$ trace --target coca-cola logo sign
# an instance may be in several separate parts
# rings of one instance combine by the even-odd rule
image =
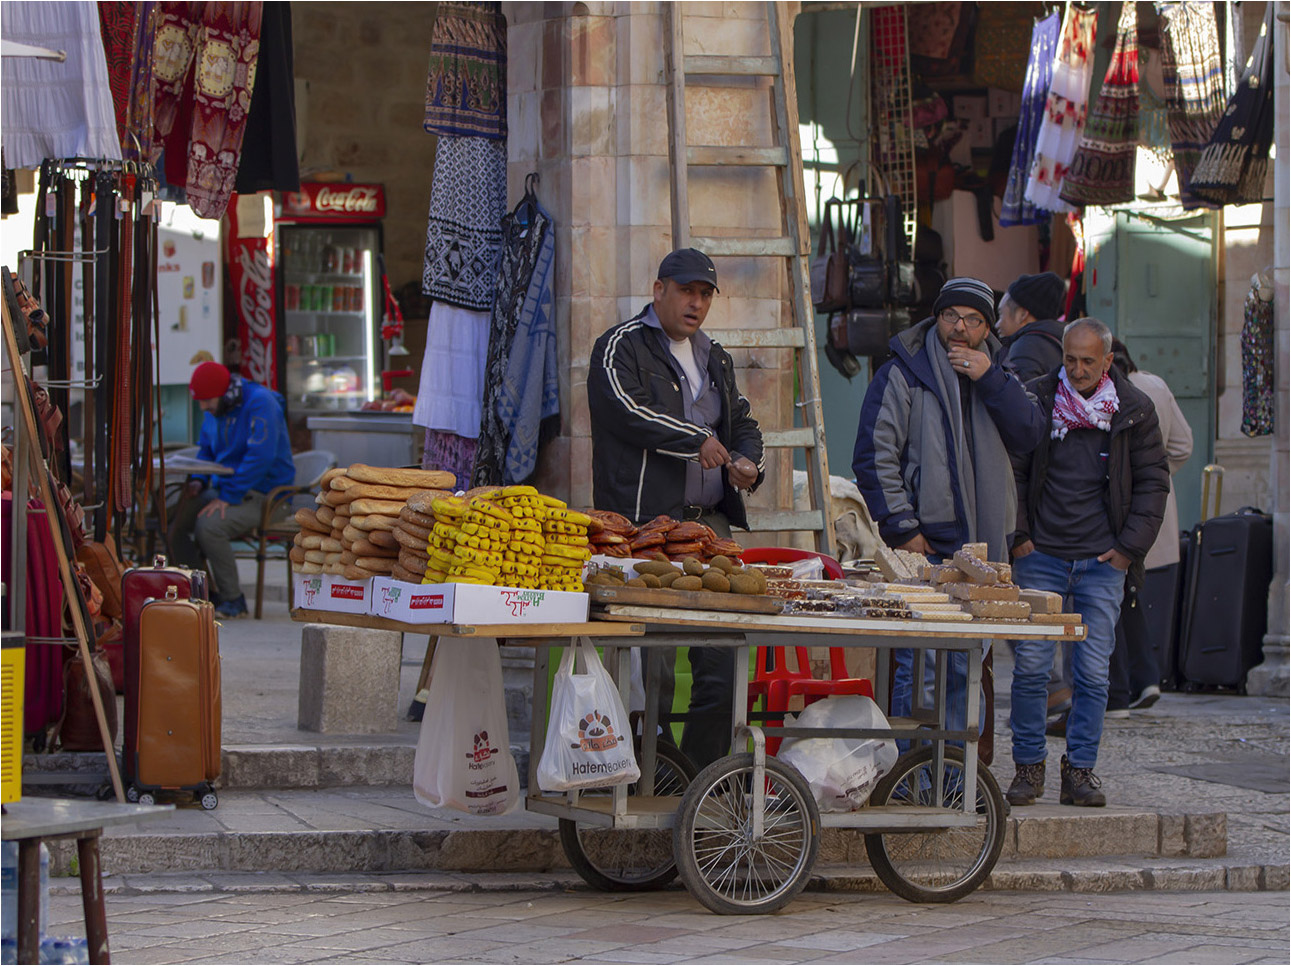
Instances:
[[[236,249],[233,263],[237,270],[233,273],[241,324],[244,328],[242,343],[243,352],[242,367],[244,374],[253,381],[273,388],[276,384],[273,347],[275,328],[272,277],[268,248],[262,239],[245,239]]]
[[[385,200],[382,186],[367,184],[302,184],[300,192],[289,192],[284,195],[282,210],[283,217],[300,219],[326,218],[373,219],[383,217],[385,212]]]

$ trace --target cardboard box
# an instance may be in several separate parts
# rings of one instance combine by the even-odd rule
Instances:
[[[372,578],[370,615],[415,624],[446,623],[497,624],[554,623],[580,623],[587,621],[589,604],[588,594],[451,583],[441,584],[412,584],[385,577]]]
[[[293,600],[296,607],[313,610],[342,613],[361,614],[369,613],[371,598],[371,578],[361,581],[348,580],[334,575],[312,575],[294,574]]]

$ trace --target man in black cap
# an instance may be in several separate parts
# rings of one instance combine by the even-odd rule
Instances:
[[[1057,368],[1062,362],[1063,323],[1056,320],[1063,314],[1066,283],[1053,271],[1038,274],[1022,275],[1011,284],[1000,301],[998,329],[1003,350],[1001,364],[1013,371],[1024,384]]]
[[[732,357],[700,330],[718,290],[715,266],[708,256],[693,248],[670,252],[659,267],[651,302],[636,316],[609,329],[594,343],[587,382],[593,445],[593,493],[596,508],[620,513],[639,525],[661,514],[680,520],[698,520],[728,538],[731,524],[748,529],[742,491],[753,492],[764,477],[762,436],[747,399],[738,391]],[[699,721],[685,725],[682,748],[700,768],[728,752],[734,661],[733,649],[692,647],[689,651],[693,674],[691,711],[726,715],[724,729]],[[671,711],[671,674],[660,701]]]

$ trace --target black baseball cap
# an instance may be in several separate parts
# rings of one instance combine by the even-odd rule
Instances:
[[[661,280],[670,280],[682,284],[698,281],[703,281],[712,285],[715,291],[720,291],[717,286],[717,278],[714,263],[707,255],[697,249],[687,248],[675,250],[665,257],[660,265],[657,277]]]

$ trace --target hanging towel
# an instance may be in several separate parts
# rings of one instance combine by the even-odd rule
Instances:
[[[438,5],[433,29],[427,81],[424,128],[428,132],[444,136],[505,139],[507,132],[506,99],[507,28],[500,2],[460,2]]]
[[[97,5],[110,89],[112,95],[119,141],[126,141],[127,120],[135,39],[136,4],[131,3],[111,2],[100,0]]]
[[[1132,201],[1134,197],[1134,174],[1138,140],[1139,80],[1136,2],[1132,0],[1124,0],[1117,28],[1117,39],[1101,92],[1087,121],[1081,141],[1060,189],[1060,197],[1071,205],[1110,204]]]
[[[15,168],[38,168],[46,158],[84,157],[109,160],[121,159],[121,149],[97,9],[91,2],[46,3],[10,2],[0,4],[0,33],[7,40],[66,52],[64,63],[33,57],[4,57],[0,69],[0,122],[6,163]]]
[[[1269,152],[1274,134],[1273,46],[1274,4],[1269,2],[1258,39],[1242,77],[1196,167],[1190,187],[1200,198],[1220,204],[1257,203],[1263,199]]]
[[[449,432],[471,439],[478,437],[481,426],[485,363],[489,342],[490,313],[464,309],[437,302],[431,305],[428,322],[425,354],[421,369],[419,388],[412,419],[415,425]]]
[[[1223,114],[1226,101],[1223,60],[1220,53],[1217,29],[1213,6],[1205,3],[1176,2],[1160,4],[1162,31],[1161,62],[1172,150],[1184,208],[1198,207],[1203,201],[1191,192],[1191,179],[1202,150],[1214,132]]]
[[[1059,198],[1062,182],[1079,143],[1086,119],[1088,90],[1093,67],[1093,50],[1097,26],[1097,10],[1085,10],[1068,3],[1044,114],[1036,141],[1034,156],[1024,197],[1036,208],[1054,212],[1067,212],[1073,209]]]
[[[441,137],[437,144],[432,181],[422,291],[440,302],[487,313],[492,307],[497,281],[497,264],[506,199],[506,142],[482,137]]]
[[[1059,14],[1055,12],[1037,23],[1033,28],[1017,133],[1014,143],[1008,179],[999,220],[1001,226],[1028,225],[1048,220],[1050,213],[1036,208],[1025,199],[1025,188],[1034,158],[1037,140],[1051,81],[1060,22]]]

